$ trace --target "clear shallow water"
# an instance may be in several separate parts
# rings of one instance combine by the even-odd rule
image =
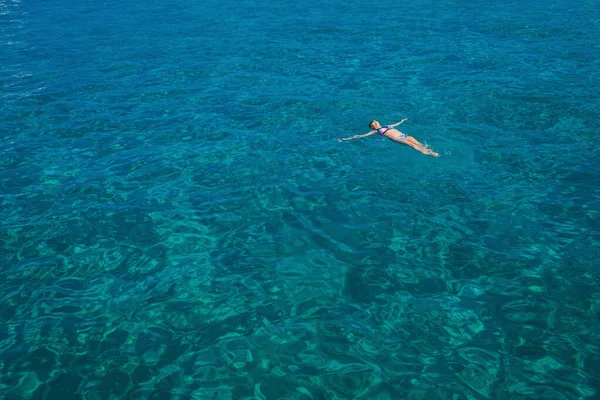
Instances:
[[[6,398],[167,399],[447,399],[572,399],[597,397],[600,389],[599,190],[599,151],[600,8],[597,1],[475,3],[437,2],[231,2],[70,2],[58,4],[0,0],[0,197],[0,395]],[[409,117],[401,130],[432,146],[443,155],[437,160],[376,136],[340,144],[334,139],[367,132],[370,119],[391,123]]]

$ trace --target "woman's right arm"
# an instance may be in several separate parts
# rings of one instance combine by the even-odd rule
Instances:
[[[369,136],[377,132],[378,131],[370,131],[369,133],[361,135],[356,135],[351,137],[345,138],[341,138],[337,140],[340,142],[350,140],[351,140],[364,137]]]

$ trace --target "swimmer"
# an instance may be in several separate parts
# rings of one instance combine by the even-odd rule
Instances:
[[[339,142],[360,138],[372,135],[377,133],[399,143],[405,144],[424,154],[439,157],[438,153],[434,152],[419,142],[413,137],[409,136],[394,128],[407,120],[406,118],[399,122],[391,125],[383,126],[376,120],[372,121],[368,126],[372,129],[369,133],[361,135],[356,135],[351,137],[338,139]]]

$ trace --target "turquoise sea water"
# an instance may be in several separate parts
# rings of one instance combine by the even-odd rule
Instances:
[[[335,1],[64,1],[0,0],[0,399],[591,399],[600,397],[600,151],[600,2],[586,1]],[[400,129],[433,147],[442,157],[432,158],[378,136],[338,144],[336,138],[365,133],[372,118],[388,124],[408,118]]]

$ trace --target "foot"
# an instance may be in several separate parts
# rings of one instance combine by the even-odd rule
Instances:
[[[425,147],[421,147],[420,151],[424,154],[433,156],[435,157],[439,157],[439,153],[433,151]]]

